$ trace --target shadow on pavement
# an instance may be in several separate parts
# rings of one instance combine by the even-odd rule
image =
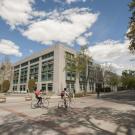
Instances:
[[[116,135],[119,133],[126,135],[135,135],[135,132],[132,130],[135,129],[135,111],[124,112],[120,112],[116,110],[109,108],[103,108],[87,107],[82,109],[78,108],[72,108],[68,110],[53,108],[49,109],[47,114],[42,115],[38,118],[35,118],[35,120],[21,119],[15,118],[17,117],[12,114],[8,115],[2,120],[4,124],[0,125],[0,135],[52,135]]]
[[[133,105],[135,106],[135,90],[127,90],[125,91],[124,91],[113,93],[112,94],[102,95],[101,98],[106,100],[118,103],[122,103],[126,104]]]

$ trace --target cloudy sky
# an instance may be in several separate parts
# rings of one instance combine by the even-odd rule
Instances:
[[[103,64],[111,64],[115,68],[118,73],[125,69],[135,69],[135,55],[131,55],[127,49],[129,42],[126,38],[125,33],[127,32],[130,13],[127,5],[131,0],[21,0],[0,0],[0,59],[2,59],[4,55],[8,55],[11,57],[11,61],[15,62],[33,53],[41,50],[51,46],[52,45],[61,43],[62,44],[72,46],[76,51],[79,47],[87,44],[89,47],[90,54],[96,62]]]

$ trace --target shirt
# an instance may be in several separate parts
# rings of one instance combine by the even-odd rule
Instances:
[[[40,90],[37,90],[33,93],[35,93],[35,95],[39,96],[41,94]]]

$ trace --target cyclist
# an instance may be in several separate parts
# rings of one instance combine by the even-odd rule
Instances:
[[[67,88],[63,88],[65,89],[61,92],[61,99],[65,100],[64,101],[65,108],[69,107],[67,105],[66,97],[70,98],[68,97],[70,97],[68,91],[67,93]]]
[[[69,93],[68,93],[66,88],[65,87],[63,91],[61,91],[61,99],[66,98],[64,97],[69,96]]]
[[[42,103],[42,99],[41,94],[42,94],[41,90],[35,89],[34,93],[36,98],[37,98],[38,102],[37,103],[38,106],[40,102],[40,105]]]

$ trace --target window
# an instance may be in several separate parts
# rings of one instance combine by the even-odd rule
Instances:
[[[53,60],[49,61],[51,60],[49,60],[42,63],[42,76],[41,80],[44,81],[52,81],[53,79],[53,69],[54,65],[53,64]]]
[[[25,91],[25,85],[20,85],[20,90],[21,92]]]
[[[13,68],[16,69],[17,69],[21,66],[19,65],[18,65]]]
[[[46,59],[54,56],[54,52],[49,52],[51,53],[48,53],[42,56],[42,59]]]
[[[13,91],[17,91],[17,86],[13,86]]]
[[[42,90],[45,91],[46,91],[46,84],[42,84]]]
[[[15,70],[17,71],[14,71],[13,82],[13,84],[17,84],[19,79],[19,70]]]
[[[30,64],[34,63],[39,61],[39,57],[37,58],[33,58],[35,59],[30,60]]]
[[[28,62],[25,62],[21,64],[21,67],[27,66],[28,64]]]
[[[22,68],[21,70],[20,83],[26,83],[27,79],[27,75],[28,69],[26,66],[26,68]]]
[[[38,81],[38,76],[39,64],[35,64],[35,65],[30,66],[30,75],[29,79],[35,79],[33,80]]]
[[[75,72],[68,72],[70,71],[66,72],[66,80],[76,81],[75,80],[76,76]]]
[[[52,91],[53,89],[53,84],[52,83],[48,83],[48,91]]]

